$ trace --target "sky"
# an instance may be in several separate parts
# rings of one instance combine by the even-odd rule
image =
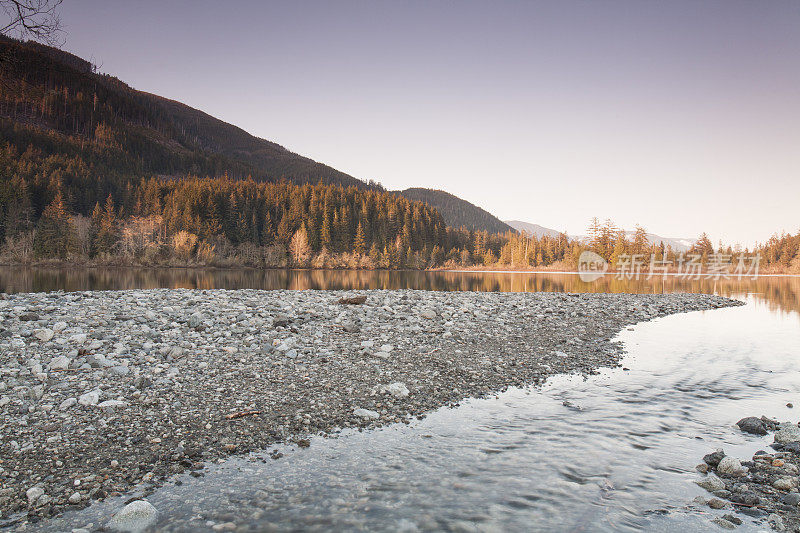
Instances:
[[[61,13],[66,32],[65,49],[88,59],[138,89],[175,99],[361,179],[376,179],[392,190],[416,186],[446,190],[506,220],[521,220],[577,234],[585,232],[591,217],[609,218],[629,230],[636,224],[664,237],[696,237],[705,230],[713,240],[750,245],[782,231],[796,233],[800,225],[800,2],[638,0],[470,2],[434,1],[322,1],[252,2],[63,0]]]

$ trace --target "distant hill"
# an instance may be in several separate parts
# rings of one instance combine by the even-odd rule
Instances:
[[[411,188],[395,192],[411,200],[424,202],[438,210],[448,226],[456,228],[463,227],[475,231],[487,231],[491,233],[501,233],[514,230],[513,228],[488,212],[473,204],[444,191],[424,188]]]
[[[97,172],[119,178],[156,174],[170,176],[193,174],[242,178],[251,176],[258,181],[277,181],[283,178],[295,183],[318,182],[363,188],[378,188],[377,184],[365,182],[330,167],[289,151],[276,143],[253,136],[241,129],[181,103],[134,89],[116,78],[96,73],[91,63],[69,53],[33,42],[22,42],[0,36],[0,131],[4,143],[8,142],[22,152],[31,147],[42,150],[45,156],[54,155],[75,156],[95,168]]]
[[[539,238],[546,236],[557,238],[562,232],[535,224],[513,220],[504,222],[521,233],[522,233]]]
[[[509,225],[518,231],[533,235],[539,238],[546,235],[552,237],[556,237],[562,232],[536,224],[520,221],[504,221]],[[649,243],[656,244],[663,242],[665,246],[671,246],[675,252],[685,252],[689,250],[694,243],[696,239],[682,238],[666,238],[648,232],[647,236]],[[572,240],[585,241],[589,239],[586,235],[580,235],[568,234],[568,237]],[[632,238],[635,232],[629,230],[625,232],[628,239]]]

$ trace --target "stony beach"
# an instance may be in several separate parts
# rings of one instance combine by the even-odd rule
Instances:
[[[766,525],[777,531],[800,532],[800,478],[800,428],[797,423],[789,421],[781,423],[765,416],[757,417],[752,416],[741,419],[737,424],[741,431],[756,435],[767,435],[774,432],[774,440],[770,450],[759,450],[748,460],[742,460],[719,449],[704,456],[703,462],[695,468],[704,476],[695,483],[712,494],[710,498],[698,497],[696,503],[715,509],[736,511],[713,519],[714,523],[724,529],[733,529],[742,522],[735,513],[743,513],[761,520]]]
[[[590,374],[619,362],[623,348],[611,338],[628,325],[666,315],[742,304],[722,297],[691,294],[658,295],[393,291],[348,291],[164,290],[93,292],[1,295],[0,310],[0,516],[24,524],[131,489],[134,485],[157,486],[176,473],[201,470],[205,462],[289,442],[307,447],[307,437],[349,427],[373,427],[410,420],[438,407],[454,405],[465,398],[486,396],[513,386],[533,385],[559,373]]]

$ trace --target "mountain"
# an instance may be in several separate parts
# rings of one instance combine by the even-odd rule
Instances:
[[[513,220],[511,221],[503,221],[516,230],[522,233],[539,238],[546,236],[557,238],[562,232],[535,224]]]
[[[464,227],[474,231],[486,231],[490,233],[501,233],[514,230],[510,226],[483,209],[473,204],[444,191],[424,188],[411,188],[395,192],[410,200],[419,201],[426,203],[440,212],[448,226],[456,228]]]
[[[33,42],[23,42],[0,36],[0,130],[3,139],[22,153],[30,147],[43,150],[46,155],[79,155],[80,160],[111,177],[122,178],[146,175],[182,176],[194,174],[240,178],[251,176],[257,181],[277,181],[284,179],[295,183],[316,182],[363,188],[380,188],[376,183],[367,183],[330,167],[294,153],[273,142],[256,137],[239,128],[179,102],[134,89],[116,78],[96,72],[91,63],[69,53]]]
[[[556,237],[562,232],[535,224],[521,221],[504,221],[509,225],[518,231],[540,238],[546,235],[552,237]],[[692,246],[696,239],[680,238],[667,238],[651,233],[647,233],[648,242],[655,244],[663,242],[665,246],[671,246],[675,252],[687,252]],[[567,234],[571,240],[588,241],[588,236],[584,235]],[[631,240],[634,235],[635,231],[625,231],[626,237]]]

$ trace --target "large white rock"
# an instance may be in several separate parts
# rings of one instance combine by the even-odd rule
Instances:
[[[120,400],[106,400],[98,404],[98,407],[103,408],[117,408],[126,407],[129,405],[125,402]]]
[[[85,406],[96,406],[99,402],[100,394],[100,390],[94,390],[81,395],[78,399],[78,404]]]
[[[719,490],[725,489],[725,484],[720,478],[713,474],[709,474],[708,476],[701,480],[695,481],[696,484],[707,491],[712,492]]]
[[[115,531],[130,533],[139,533],[147,528],[157,520],[158,512],[154,506],[145,500],[137,500],[128,504],[114,515],[108,523],[108,527]]]
[[[400,382],[396,382],[388,385],[383,386],[382,388],[385,393],[387,393],[396,398],[403,398],[409,396],[409,390],[404,383]]]
[[[45,329],[40,329],[35,332],[34,335],[36,338],[43,342],[47,342],[51,340],[54,336],[54,332],[50,329],[44,328]]]
[[[42,496],[46,493],[42,488],[38,487],[30,487],[26,492],[26,496],[28,500],[31,504],[35,502]]]
[[[381,416],[378,412],[366,409],[360,408],[356,408],[358,409],[354,409],[353,414],[362,418],[369,419],[377,419]]]
[[[725,456],[719,463],[717,467],[717,473],[733,476],[739,476],[744,474],[748,470],[742,466],[740,462],[737,458],[729,456]]]
[[[70,360],[67,356],[60,356],[51,360],[49,366],[50,370],[66,370],[69,368]]]

